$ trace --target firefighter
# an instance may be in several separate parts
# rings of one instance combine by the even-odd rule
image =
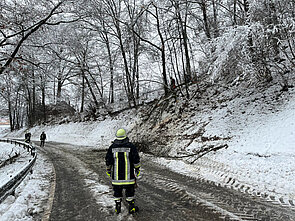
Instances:
[[[129,205],[129,213],[134,213],[138,211],[138,207],[135,204],[135,200],[134,196],[135,190],[136,180],[140,175],[140,158],[136,146],[130,142],[128,138],[124,129],[118,129],[116,132],[116,138],[108,149],[105,160],[106,160],[106,174],[112,178],[112,184],[114,192],[114,199],[116,204],[115,211],[118,215],[121,211],[121,203],[123,195],[122,192],[125,188],[125,194],[126,200]]]
[[[31,134],[28,130],[25,134],[25,141],[26,143],[30,143],[31,138]]]

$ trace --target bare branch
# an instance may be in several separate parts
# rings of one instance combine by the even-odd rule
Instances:
[[[63,2],[59,2],[51,11],[46,17],[37,23],[34,27],[22,37],[16,46],[10,57],[2,67],[0,67],[0,75],[2,74],[11,63],[18,52],[23,43],[29,36],[35,32],[50,19],[56,10],[60,7]]]

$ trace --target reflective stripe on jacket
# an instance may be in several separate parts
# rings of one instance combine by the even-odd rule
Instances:
[[[140,166],[140,158],[136,147],[131,142],[130,143],[128,138],[123,139],[125,140],[115,140],[111,146],[110,146],[106,155],[106,164],[107,168],[112,168],[112,184],[115,185],[125,185],[134,184],[135,182],[134,168],[139,168]]]

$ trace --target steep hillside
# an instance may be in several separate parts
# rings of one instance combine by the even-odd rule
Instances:
[[[155,161],[164,165],[175,171],[191,176],[199,177],[246,192],[273,199],[278,199],[279,202],[294,205],[295,196],[294,191],[295,182],[293,178],[295,171],[295,138],[294,134],[295,128],[295,91],[292,87],[287,91],[281,91],[279,85],[269,85],[269,87],[223,87],[219,85],[205,88],[193,98],[189,102],[179,97],[175,100],[173,96],[156,102],[152,105],[141,109],[141,117],[132,130],[132,138],[138,141],[138,146],[145,151],[164,158],[157,158]],[[184,160],[182,165],[178,159]],[[191,86],[192,90],[197,86]]]
[[[190,89],[193,95],[190,100],[184,98],[180,96],[175,97],[172,95],[168,98],[157,100],[151,105],[147,107],[142,107],[139,111],[140,120],[136,124],[136,126],[131,130],[133,138],[143,145],[146,150],[160,155],[169,156],[177,156],[185,154],[202,154],[211,150],[231,147],[231,142],[235,142],[238,138],[244,134],[246,129],[252,127],[255,123],[264,122],[271,116],[275,115],[286,108],[286,105],[294,99],[294,89],[284,92],[280,91],[280,88],[275,85],[267,87],[249,88],[236,86],[222,87],[220,85],[210,86],[207,85],[202,87],[199,93],[193,94],[197,86],[193,85]]]
[[[295,128],[295,89],[290,87],[288,91],[280,91],[281,87],[276,84],[260,87],[250,87],[211,85],[192,85],[190,89],[191,99],[187,99],[179,95],[174,95],[156,100],[148,105],[142,106],[137,109],[127,110],[102,121],[96,121],[34,127],[30,129],[34,140],[38,140],[41,132],[46,131],[49,141],[55,141],[69,143],[95,149],[106,149],[114,138],[115,130],[120,127],[126,128],[132,141],[136,143],[140,151],[151,154],[143,155],[176,171],[191,176],[195,176],[250,193],[279,199],[281,203],[287,203],[292,204],[295,199],[294,191],[295,181],[293,177],[295,170],[295,138],[294,134]],[[6,134],[11,137],[23,137],[24,130]]]

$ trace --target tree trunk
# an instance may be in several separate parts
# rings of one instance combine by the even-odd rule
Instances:
[[[199,4],[200,4],[203,16],[204,27],[205,33],[208,39],[211,39],[211,37],[209,25],[208,21],[207,12],[206,1],[202,0]]]
[[[213,23],[214,33],[213,31],[214,35],[214,38],[217,38],[219,36],[218,23],[218,18],[216,4],[216,0],[212,0],[213,14]]]
[[[95,95],[93,91],[90,83],[88,79],[85,74],[85,72],[86,71],[82,70],[83,80],[84,78],[86,82],[91,94],[93,99],[96,106],[97,107],[98,106],[98,102]]]
[[[106,46],[107,51],[108,55],[108,62],[110,74],[110,88],[109,95],[108,99],[110,103],[114,103],[114,62],[112,56],[110,43],[108,33],[105,26],[105,21],[102,20],[101,22],[102,22],[103,31],[100,34],[101,38],[103,39]]]
[[[43,122],[46,122],[46,112],[45,97],[45,86],[42,86],[41,90],[42,96],[42,102],[41,100],[42,105],[43,117]]]
[[[56,103],[56,80],[54,77],[53,82],[53,95],[54,103]]]
[[[112,57],[111,52],[110,45],[107,37],[106,47],[107,45],[108,57],[109,61],[110,77],[110,84],[109,101],[110,103],[114,103],[114,66]]]
[[[32,120],[32,125],[34,125],[36,120],[36,90],[35,81],[35,77],[34,68],[32,71],[32,114],[31,112]]]
[[[10,98],[10,96],[9,94],[8,101],[8,105],[9,117],[10,127],[10,131],[13,131],[14,130],[14,126],[12,114],[12,110]]]
[[[249,4],[248,0],[244,0],[243,3],[243,5],[245,13],[248,13],[249,9]],[[247,18],[247,15],[246,16]]]
[[[270,23],[271,24],[275,26],[278,25],[279,21],[278,20],[276,7],[272,0],[271,2],[270,0],[269,7],[269,15],[271,20]],[[274,56],[277,57],[279,56],[280,52],[278,44],[278,39],[280,39],[280,36],[278,32],[273,34],[275,35],[273,36],[272,37],[271,41],[274,53]]]
[[[133,49],[134,47],[133,56],[133,78],[132,80],[134,93],[134,97],[133,101],[135,107],[136,105],[137,107],[136,100],[139,99],[139,63],[138,65],[139,57],[139,49],[140,41],[132,31],[133,43]],[[134,87],[135,88],[136,86],[136,91],[135,91]]]
[[[175,5],[177,14],[181,30],[182,39],[183,39],[182,43],[184,48],[185,60],[185,70],[184,75],[185,83],[186,95],[189,100],[189,96],[188,84],[186,74],[190,79],[192,75],[191,72],[191,70],[190,59],[188,45],[188,39],[186,26],[187,18],[187,12],[185,12],[185,17],[183,22],[183,20],[180,13],[180,8],[177,2]],[[186,6],[187,8],[187,5]]]
[[[162,69],[162,75],[164,87],[165,95],[167,95],[169,93],[168,88],[167,71],[166,70],[166,61],[165,46],[165,42],[162,34],[160,28],[160,23],[159,19],[158,8],[154,5],[156,11],[157,29],[158,34],[160,38],[161,44],[161,51]]]
[[[28,85],[26,85],[27,93],[27,114],[28,122],[28,126],[31,127],[33,126],[32,115],[32,101],[31,92]]]
[[[87,70],[89,75],[93,81],[93,82],[95,85],[100,95],[100,98],[106,110],[108,110],[108,109],[104,101],[103,96],[103,90],[102,92],[103,87],[101,90],[99,86],[92,75],[89,70]],[[103,83],[102,78],[101,80],[101,86]]]
[[[136,75],[136,85],[137,83],[136,97],[137,101],[139,98],[139,94],[140,90],[139,83],[139,63],[137,58],[136,67],[137,70]]]
[[[134,98],[133,90],[132,86],[132,82],[130,80],[130,72],[128,67],[128,63],[126,54],[123,42],[121,31],[119,24],[118,22],[116,25],[117,35],[118,33],[118,35],[121,52],[121,54],[123,58],[124,67],[125,71],[126,83],[126,90],[129,106],[130,108],[131,106],[131,102]]]
[[[63,86],[62,75],[62,71],[60,66],[59,69],[57,80],[57,86],[56,99],[56,103],[60,102],[61,100],[62,84]]]
[[[177,49],[175,45],[175,42],[173,42],[172,46],[173,46],[175,61],[176,69],[178,78],[181,79],[181,77],[179,67],[179,63],[177,53]],[[176,80],[177,82],[177,78],[176,76]]]
[[[85,80],[83,74],[82,77],[82,88],[81,99],[81,103],[80,112],[82,113],[84,110],[84,106],[85,92]]]
[[[15,107],[16,105],[15,112],[15,126],[14,128],[18,130],[20,129],[20,118],[21,118],[20,114],[21,116],[20,111],[21,106],[20,101],[20,97],[18,92],[16,98],[16,103]]]
[[[237,10],[237,0],[234,0],[233,5],[234,10],[233,8],[234,11],[233,12],[233,25],[237,25],[237,14],[236,16]]]

